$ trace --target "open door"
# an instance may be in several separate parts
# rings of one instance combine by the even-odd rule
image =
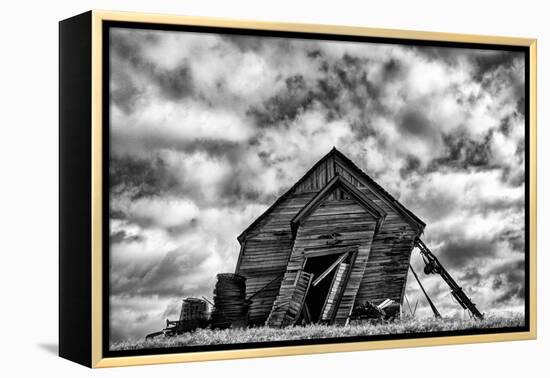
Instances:
[[[304,324],[313,323],[332,323],[335,317],[341,301],[342,296],[348,283],[351,267],[356,256],[355,251],[348,251],[333,253],[328,253],[320,255],[308,257],[304,265],[303,272],[312,275],[310,286],[309,286],[299,314],[295,322]],[[295,310],[299,310],[297,306]]]

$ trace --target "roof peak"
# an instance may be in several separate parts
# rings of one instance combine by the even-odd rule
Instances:
[[[323,199],[327,197],[336,187],[340,187],[352,197],[376,219],[377,223],[375,233],[378,231],[387,214],[384,210],[337,172],[336,171],[334,177],[303,207],[299,211],[293,218],[291,221],[291,229],[294,236],[300,223],[301,219],[309,215]]]
[[[267,209],[247,228],[238,236],[239,242],[242,242],[245,236],[251,229],[285,198],[291,194],[298,186],[301,183],[325,161],[330,158],[337,159],[344,164],[359,177],[363,177],[364,182],[382,197],[388,204],[391,207],[402,214],[406,217],[422,231],[426,224],[416,216],[416,215],[406,208],[389,193],[377,183],[348,157],[334,146],[331,150],[318,160],[297,182],[282,195]],[[345,175],[338,171],[335,165],[332,175],[345,177]]]

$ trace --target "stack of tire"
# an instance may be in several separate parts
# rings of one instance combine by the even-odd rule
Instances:
[[[211,324],[213,329],[238,328],[242,328],[247,326],[248,311],[249,307],[246,301],[246,279],[240,275],[228,273],[222,273],[217,275],[217,282],[214,291],[214,309],[211,318]]]

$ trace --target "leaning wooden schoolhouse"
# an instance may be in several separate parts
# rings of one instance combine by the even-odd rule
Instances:
[[[235,272],[246,278],[246,294],[250,301],[248,324],[256,325],[282,326],[305,323],[347,324],[354,308],[367,301],[378,304],[388,298],[402,305],[411,253],[426,224],[407,209],[337,149],[333,148],[238,237],[241,248]]]

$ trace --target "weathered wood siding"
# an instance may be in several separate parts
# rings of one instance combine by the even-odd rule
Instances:
[[[393,236],[388,236],[387,230],[382,229],[380,233],[375,237],[371,251],[371,256],[367,264],[365,271],[357,297],[356,306],[367,300],[377,304],[388,298],[402,304],[410,258],[413,247],[413,239],[408,238],[400,239],[396,238],[392,241]]]
[[[352,309],[355,298],[360,285],[367,262],[376,225],[376,219],[354,200],[331,200],[327,198],[302,222],[297,232],[296,237],[285,275],[284,282],[290,282],[292,277],[303,268],[306,258],[323,254],[342,253],[352,250],[357,251],[347,284],[342,295],[340,305],[337,311],[335,322],[339,324],[345,323]],[[289,309],[289,300],[296,289],[294,285],[282,286],[279,294],[273,305],[273,309],[268,319],[268,326],[281,326]],[[339,233],[339,243],[332,245],[330,241],[319,237],[332,233]]]
[[[335,162],[334,157],[330,156],[322,161],[311,171],[307,177],[298,184],[294,190],[294,193],[298,193],[317,192],[321,189],[334,177]]]
[[[277,296],[286,267],[292,246],[290,222],[296,213],[311,200],[315,193],[305,193],[292,196],[286,199],[275,209],[263,219],[245,239],[236,273],[247,278],[246,285],[247,298],[269,284],[268,288],[252,299],[249,315],[249,323],[254,324],[264,324],[271,309],[273,302]]]

